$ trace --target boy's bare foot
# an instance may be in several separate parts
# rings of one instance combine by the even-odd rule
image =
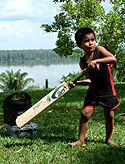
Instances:
[[[107,144],[111,146],[119,146],[110,140],[107,141],[105,141],[105,144]]]
[[[77,146],[81,146],[79,145],[84,146],[86,145],[81,141],[79,140],[73,143],[68,143],[68,145],[72,147]]]

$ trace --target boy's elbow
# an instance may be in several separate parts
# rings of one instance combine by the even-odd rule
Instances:
[[[117,60],[114,56],[113,62],[116,63],[117,61]]]
[[[112,55],[111,58],[111,63],[116,63],[117,61],[116,57]]]

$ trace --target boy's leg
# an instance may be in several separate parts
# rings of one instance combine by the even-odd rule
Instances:
[[[93,107],[92,106],[90,107],[85,107],[82,112],[81,115],[80,123],[79,132],[79,138],[76,142],[72,143],[69,143],[70,146],[76,146],[83,145],[84,147],[84,140],[88,127],[88,121],[91,116],[93,111]]]
[[[112,146],[117,145],[111,141],[111,138],[114,125],[114,111],[104,110],[104,114],[106,121],[106,138],[105,143],[110,145],[114,145]]]

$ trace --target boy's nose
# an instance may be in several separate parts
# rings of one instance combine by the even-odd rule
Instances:
[[[91,46],[92,42],[92,41],[90,41],[89,43]]]

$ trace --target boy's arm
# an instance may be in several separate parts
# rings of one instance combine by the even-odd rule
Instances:
[[[73,82],[69,82],[68,85],[69,85],[69,89],[73,88],[78,85],[85,85],[83,86],[90,85],[91,84],[91,80],[89,79],[84,79],[86,80],[78,81],[74,84]]]
[[[98,46],[97,49],[102,56],[102,58],[100,59],[98,59],[96,60],[97,64],[98,62],[105,63],[116,63],[117,60],[113,54],[108,51],[103,47],[102,46]]]
[[[92,67],[94,65],[98,63],[108,63],[106,64],[111,63],[116,63],[117,60],[116,59],[114,55],[108,51],[103,47],[102,46],[98,46],[97,49],[100,54],[102,58],[96,59],[92,61],[89,61],[88,63],[88,67]]]
[[[74,84],[77,85],[85,85],[83,86],[87,85],[90,85],[91,84],[91,80],[90,79],[86,79],[84,80],[78,81]]]

